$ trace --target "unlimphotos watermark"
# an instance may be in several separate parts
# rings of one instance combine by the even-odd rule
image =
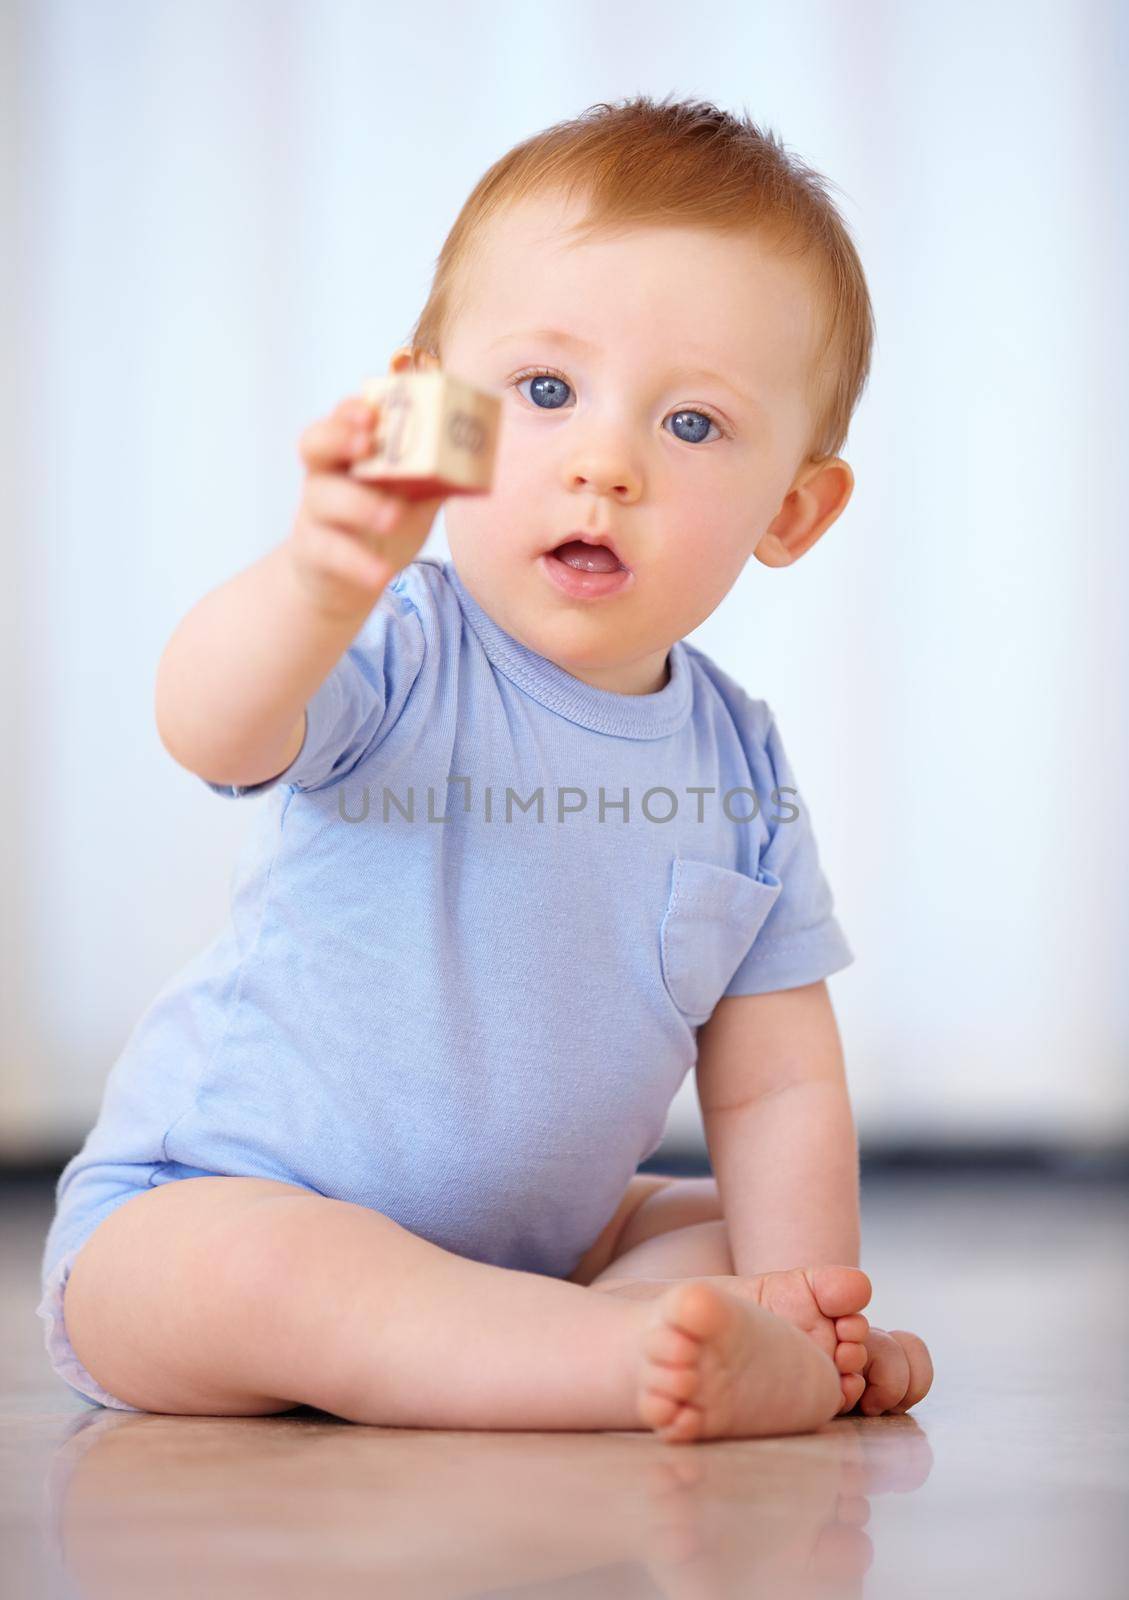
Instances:
[[[562,822],[589,809],[589,792],[583,786],[557,785],[547,791],[555,797],[555,805],[546,806],[546,787],[541,785],[525,798],[507,784],[504,795],[496,799],[493,785],[482,788],[483,821],[512,823],[516,810],[524,820],[548,821]],[[344,785],[338,789],[338,813],[343,822],[358,823],[371,819],[387,822],[395,815],[397,820],[416,822],[416,785],[408,785],[406,799],[384,784],[379,816],[373,808],[369,785],[365,784],[360,804],[348,802]],[[646,821],[659,824],[672,821],[679,814],[679,795],[666,785],[645,789],[638,801],[639,810]],[[746,824],[760,815],[761,805],[755,789],[737,785],[721,793],[720,804],[727,821]],[[595,822],[609,821],[609,813],[618,813],[611,820],[627,823],[631,817],[630,789],[622,788],[620,799],[610,797],[600,785],[593,810]],[[786,807],[786,814],[770,817],[777,824],[793,823],[800,816],[800,807],[781,796],[798,794],[794,787],[774,788],[769,798],[772,805]],[[462,815],[472,812],[472,779],[468,776],[451,774],[445,781],[442,806],[452,803],[445,791],[452,784],[463,785]],[[696,797],[696,822],[706,822],[706,797],[719,794],[715,786],[692,786],[684,789],[684,795]],[[448,813],[436,814],[436,786],[428,784],[426,814],[417,819],[429,823],[444,823],[452,819]]]

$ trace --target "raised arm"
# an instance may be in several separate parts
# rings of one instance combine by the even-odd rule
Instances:
[[[247,786],[271,778],[287,767],[303,744],[306,705],[345,652],[390,581],[413,558],[425,540],[443,498],[410,502],[390,491],[348,476],[348,465],[371,450],[375,408],[350,399],[302,433],[299,449],[308,469],[301,503],[290,538],[232,579],[210,592],[180,621],[161,657],[156,678],[155,711],[160,740],[176,761],[209,782]]]

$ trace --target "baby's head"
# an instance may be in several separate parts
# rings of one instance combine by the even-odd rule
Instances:
[[[451,497],[443,508],[452,558],[465,587],[502,628],[585,683],[623,693],[654,693],[668,682],[667,650],[713,612],[753,553],[766,567],[788,566],[812,547],[848,504],[854,477],[839,453],[868,374],[874,331],[869,295],[857,253],[820,177],[751,124],[706,104],[660,103],[641,96],[615,107],[604,104],[522,142],[487,171],[466,202],[441,251],[429,300],[391,370],[437,366],[501,397],[501,422],[493,488],[486,496]],[[546,574],[545,554],[577,532],[607,535],[632,575],[617,592],[593,600],[569,596]]]

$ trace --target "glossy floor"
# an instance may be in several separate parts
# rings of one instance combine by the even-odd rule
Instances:
[[[1129,1315],[1129,1189],[1095,1181],[985,1177],[864,1180],[864,1266],[875,1284],[871,1322],[921,1332],[935,1359],[932,1393],[908,1416],[839,1418],[811,1436],[667,1447],[641,1431],[593,1435],[449,1433],[358,1427],[309,1409],[264,1419],[179,1418],[88,1409],[50,1373],[35,1312],[39,1252],[50,1216],[50,1190],[7,1194],[0,1242],[0,1385],[4,1593],[21,1596],[307,1596],[516,1597],[723,1600],[738,1596],[973,1597],[1100,1600],[1124,1593],[1129,1575],[1126,1322]]]

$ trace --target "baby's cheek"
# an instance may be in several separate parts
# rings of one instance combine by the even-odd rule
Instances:
[[[445,525],[452,554],[456,561],[461,556],[478,564],[492,565],[496,561],[501,561],[520,544],[511,527],[512,513],[508,497],[496,489],[488,495],[451,496],[444,504]]]
[[[668,528],[657,547],[656,555],[667,583],[681,585],[680,606],[685,614],[695,619],[688,626],[695,626],[712,612],[732,587],[746,562],[748,553],[732,528],[732,518],[721,512],[713,523],[704,520],[698,507],[680,523],[663,518]]]
[[[444,504],[446,526],[454,537],[479,539],[488,536],[492,545],[500,548],[531,550],[539,548],[542,534],[546,545],[554,543],[568,531],[567,522],[558,532],[552,520],[552,507],[557,505],[559,521],[561,493],[554,497],[543,481],[526,466],[509,471],[499,462],[490,494],[452,496]]]
[[[664,542],[674,539],[689,557],[704,562],[707,558],[716,563],[719,555],[739,542],[739,533],[746,519],[739,505],[739,489],[728,490],[729,479],[719,483],[703,482],[693,485],[670,486],[670,491],[655,503],[653,516],[664,535]]]

